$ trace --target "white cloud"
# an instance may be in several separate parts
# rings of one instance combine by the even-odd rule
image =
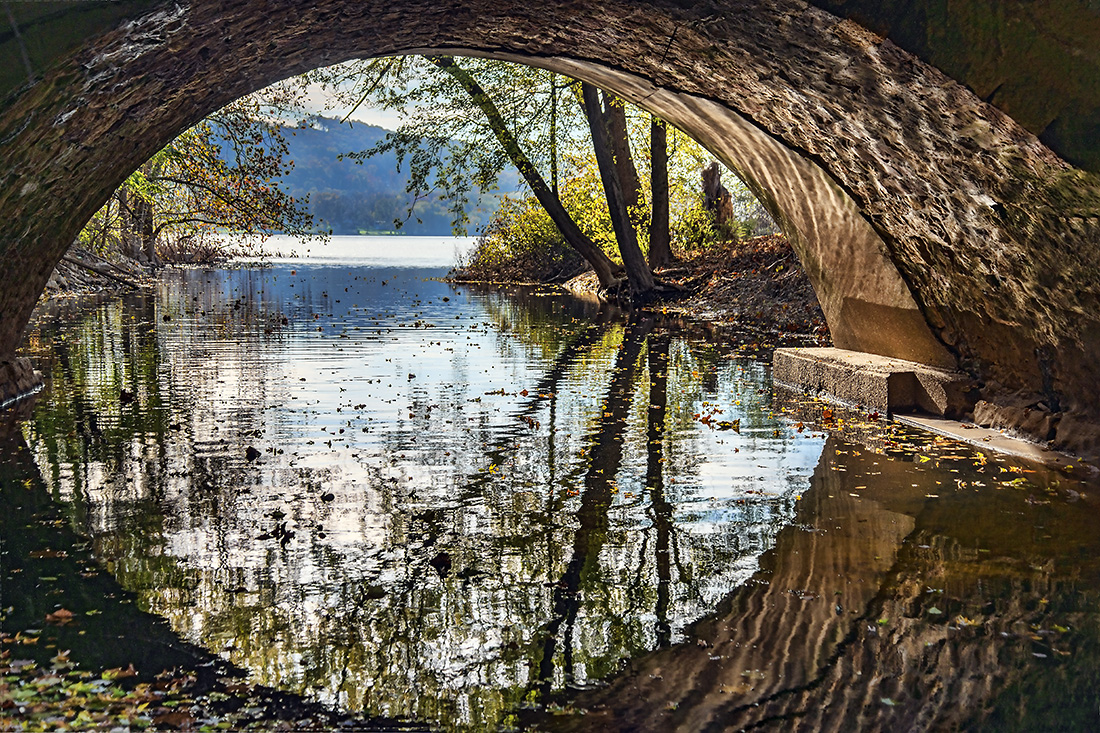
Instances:
[[[349,110],[347,106],[332,108],[333,98],[321,85],[313,84],[307,88],[304,100],[304,105],[308,112],[322,115],[330,118],[343,119]],[[374,108],[365,103],[357,108],[350,116],[350,120],[377,126],[390,130],[394,130],[401,125],[401,112],[394,110],[385,110]]]

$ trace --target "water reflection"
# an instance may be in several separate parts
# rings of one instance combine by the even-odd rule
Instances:
[[[880,430],[878,453],[776,417],[765,367],[694,339],[650,316],[633,318],[537,292],[479,293],[423,279],[437,271],[285,264],[262,270],[180,272],[154,292],[103,303],[74,318],[41,321],[28,344],[50,381],[22,432],[3,441],[0,490],[20,512],[5,517],[5,604],[5,631],[38,623],[55,589],[41,578],[65,577],[65,593],[88,600],[121,593],[112,580],[76,567],[78,538],[41,538],[47,492],[138,606],[163,617],[179,636],[248,670],[257,681],[366,714],[427,721],[449,729],[509,727],[576,730],[851,729],[1088,729],[1097,727],[1100,656],[1100,492],[1065,473],[1053,474],[903,431]],[[109,652],[109,666],[179,664],[203,654],[119,601],[70,642],[89,661]],[[28,554],[44,542],[72,544],[69,560]],[[125,625],[141,643],[116,643]]]
[[[538,294],[478,294],[423,279],[436,271],[281,264],[268,270],[184,271],[152,293],[106,303],[66,326],[43,320],[30,343],[51,381],[24,432],[46,483],[119,581],[180,634],[246,668],[258,681],[370,714],[436,721],[450,728],[508,725],[517,709],[561,690],[613,675],[627,658],[681,641],[687,624],[706,613],[757,570],[757,559],[794,514],[797,495],[817,461],[822,441],[797,433],[770,412],[766,374],[760,364],[731,358],[642,318],[628,322],[592,306]]]
[[[606,687],[560,698],[558,704],[574,714],[528,720],[530,726],[548,730],[947,730],[1089,730],[1097,726],[1097,643],[1100,638],[1100,515],[1095,501],[1082,495],[1080,483],[1040,469],[991,460],[979,453],[938,440],[938,447],[916,444],[886,456],[831,438],[790,526],[781,531],[753,577],[692,628],[686,641],[641,657]]]

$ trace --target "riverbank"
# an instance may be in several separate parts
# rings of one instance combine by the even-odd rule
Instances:
[[[694,252],[682,253],[674,264],[655,273],[663,281],[682,289],[682,296],[652,306],[669,315],[678,315],[704,324],[717,335],[771,345],[830,346],[830,334],[812,286],[785,236],[777,234],[717,244]],[[116,292],[151,285],[157,279],[157,271],[131,259],[116,263],[83,250],[74,250],[59,265],[45,290],[44,301],[76,295]],[[588,271],[562,284],[563,289],[584,297],[597,297],[598,285],[594,272]],[[498,285],[538,285],[542,283],[486,280],[477,272],[455,268],[447,278],[456,282]]]
[[[66,296],[76,296],[123,291],[150,285],[155,282],[156,270],[142,263],[129,259],[109,260],[82,248],[72,248],[57,266],[44,289],[43,300]]]
[[[683,289],[683,296],[654,306],[664,312],[708,323],[715,331],[729,337],[772,345],[831,346],[831,337],[815,293],[797,257],[784,236],[776,234],[718,244],[683,256],[673,265],[655,272],[659,279]],[[595,294],[599,285],[593,272],[587,272],[565,283],[565,289],[582,294]]]

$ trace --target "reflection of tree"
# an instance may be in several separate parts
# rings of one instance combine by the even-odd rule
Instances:
[[[598,304],[570,297],[553,296],[526,288],[516,288],[503,292],[496,288],[482,297],[481,301],[489,321],[495,325],[500,347],[507,348],[504,338],[513,337],[525,346],[544,355],[552,354],[560,350],[570,335],[577,329],[585,329],[593,323],[608,321],[622,316],[616,308],[603,303]]]
[[[648,363],[650,379],[647,440],[647,468],[646,483],[650,498],[649,516],[656,531],[654,551],[657,576],[656,623],[657,646],[662,648],[670,644],[671,632],[668,618],[671,578],[672,505],[668,502],[664,494],[663,452],[668,394],[669,338],[668,333],[652,333],[649,339]]]
[[[135,454],[129,441],[138,435],[142,473],[158,477],[163,476],[163,438],[168,432],[169,421],[157,378],[161,356],[153,323],[155,319],[155,301],[146,294],[130,295],[125,310],[118,305],[101,307],[61,330],[56,324],[39,326],[52,345],[47,362],[53,387],[48,399],[40,401],[29,430],[50,468],[72,460],[82,465],[82,471],[73,474],[71,499],[76,502],[77,514],[82,514],[89,480],[88,469],[99,463],[108,474],[122,474]],[[54,474],[52,484],[58,486],[60,477]],[[152,487],[163,485],[161,480],[153,480]],[[126,496],[118,491],[118,500]]]
[[[581,329],[579,334],[561,348],[553,363],[529,393],[504,431],[500,431],[484,448],[484,455],[489,458],[489,467],[499,467],[522,446],[529,433],[529,427],[544,404],[554,407],[562,383],[570,374],[584,354],[599,342],[606,334],[612,318],[612,312],[608,309],[600,309],[592,323]],[[461,484],[460,495],[468,499],[496,479],[492,473],[484,470]],[[552,449],[555,432],[552,426],[550,436]],[[554,426],[552,413],[549,425]]]
[[[180,640],[160,618],[139,609],[130,596],[109,573],[101,572],[87,552],[84,538],[57,517],[73,510],[54,501],[32,454],[10,415],[0,410],[0,505],[6,509],[0,514],[0,535],[3,539],[0,565],[5,607],[0,617],[5,635],[41,628],[41,643],[19,649],[20,656],[36,656],[39,663],[48,667],[50,657],[63,648],[84,668],[99,669],[135,665],[148,681],[163,669],[178,666],[195,669],[202,665],[223,670],[229,667],[201,649]],[[75,620],[72,624],[43,626],[44,615],[61,607],[74,613]]]
[[[1096,584],[1099,554],[1080,545],[1097,546],[1097,533],[1083,534],[1077,507],[1056,500],[1036,510],[1048,535],[1036,535],[1033,517],[1012,518],[1036,503],[1011,492],[987,491],[971,500],[965,494],[945,503],[925,496],[938,477],[909,462],[862,454],[856,447],[830,440],[793,524],[781,531],[775,548],[761,557],[761,571],[691,629],[691,639],[644,656],[605,688],[577,693],[569,702],[590,712],[582,718],[555,719],[548,730],[695,730],[792,729],[821,730],[1021,730],[1088,729],[1095,712],[1096,659],[1100,652]],[[958,510],[972,501],[974,513]],[[1064,544],[1051,541],[1062,533]]]
[[[653,325],[652,319],[634,317],[627,326],[601,409],[602,416],[596,429],[591,433],[588,455],[588,468],[577,516],[579,525],[574,534],[572,556],[563,574],[554,587],[552,617],[541,629],[545,637],[537,678],[545,693],[549,692],[553,679],[555,650],[563,623],[563,666],[567,682],[571,679],[573,666],[573,627],[579,607],[579,594],[584,574],[597,581],[601,574],[590,566],[596,562],[608,529],[608,512],[614,495],[614,481],[620,467],[628,417],[633,397],[633,383],[637,372],[636,365],[647,335]]]
[[[670,641],[700,609],[707,588],[775,531],[754,518],[722,528],[720,538],[673,521],[672,507],[682,510],[693,488],[679,484],[702,459],[705,445],[689,415],[699,384],[690,365],[677,373],[668,354],[687,351],[682,340],[661,333],[649,337],[651,383],[639,387],[648,323],[634,322],[624,332],[609,314],[579,318],[553,298],[485,297],[452,333],[455,347],[479,324],[499,348],[485,355],[455,350],[450,381],[433,385],[425,369],[405,387],[404,364],[384,404],[403,409],[400,420],[368,423],[353,391],[320,408],[288,410],[290,387],[270,375],[304,351],[335,346],[324,335],[281,328],[264,314],[282,307],[279,294],[262,278],[242,271],[217,277],[195,271],[179,275],[181,293],[165,289],[156,308],[138,309],[132,347],[118,347],[119,354],[153,348],[148,364],[119,384],[142,396],[126,410],[145,409],[147,395],[158,389],[158,420],[185,425],[121,431],[107,421],[111,476],[90,476],[99,497],[117,489],[157,500],[93,507],[106,515],[119,576],[183,632],[251,668],[266,684],[315,693],[329,702],[477,728],[494,724],[519,702],[538,662],[547,622],[554,627],[546,664],[565,660],[554,673],[595,678],[611,673],[620,659]],[[71,394],[87,394],[88,415],[106,415],[94,396],[116,354],[111,336],[88,340],[84,366],[59,380]],[[526,397],[485,391],[474,379],[489,362],[545,365],[523,381]],[[297,465],[288,457],[319,429],[352,431],[373,424],[368,439],[340,441]],[[314,279],[303,305],[288,301],[288,318],[313,322],[318,290],[334,290],[342,272]],[[56,458],[57,485],[73,485],[64,465],[93,472],[106,462],[72,452]],[[286,448],[287,456],[244,463],[243,445]],[[325,305],[351,332],[356,314]],[[292,543],[269,538],[282,525],[297,532]],[[664,422],[671,426],[664,445],[649,443]],[[734,542],[743,532],[763,539]]]

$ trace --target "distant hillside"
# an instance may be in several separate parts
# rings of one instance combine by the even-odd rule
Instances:
[[[291,173],[283,178],[284,186],[295,198],[309,194],[311,210],[321,226],[331,227],[336,234],[354,234],[362,232],[381,232],[393,230],[395,219],[404,221],[412,198],[406,191],[407,168],[399,172],[394,154],[379,155],[363,160],[361,164],[353,160],[340,160],[339,155],[369,149],[386,137],[386,129],[362,123],[340,124],[338,120],[315,116],[307,128],[285,128],[284,133],[290,149],[289,156],[295,165]],[[399,230],[409,234],[442,235],[451,234],[451,215],[446,202],[430,199],[417,202],[413,216]],[[496,196],[485,196],[480,208],[466,211],[470,218],[469,232],[474,235],[479,224],[487,219],[498,205]],[[516,191],[517,176],[512,171],[502,175],[501,188],[507,191]]]

